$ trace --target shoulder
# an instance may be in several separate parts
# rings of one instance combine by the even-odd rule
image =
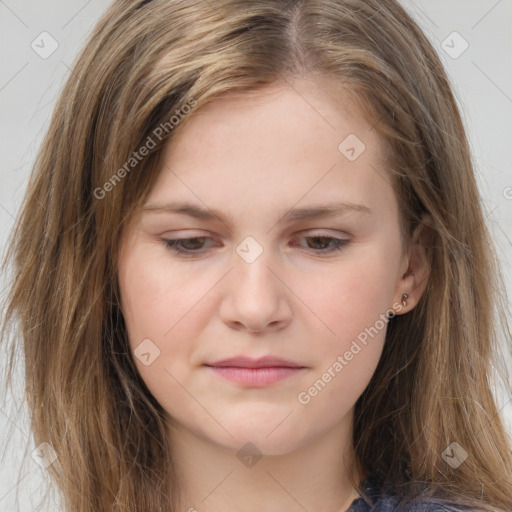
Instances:
[[[399,505],[397,499],[393,497],[383,497],[375,504],[374,508],[371,508],[372,512],[389,512],[393,511],[408,512],[461,512],[468,509],[461,509],[450,503],[440,500],[418,500],[412,503],[407,506]]]
[[[461,512],[464,510],[467,512],[467,509],[460,509],[449,503],[439,500],[428,500],[416,501],[406,506],[404,505],[399,505],[399,502],[397,498],[389,496],[384,496],[376,500],[373,506],[369,505],[361,498],[356,500],[349,509],[349,512],[393,512],[397,511],[402,512]]]
[[[362,487],[366,495],[370,498],[373,505],[371,505],[361,497],[354,501],[347,512],[392,512],[396,511],[403,512],[468,512],[468,508],[460,508],[453,503],[434,498],[428,498],[418,499],[407,505],[401,504],[399,498],[395,495],[384,492],[380,481],[374,477],[370,477],[365,480]]]

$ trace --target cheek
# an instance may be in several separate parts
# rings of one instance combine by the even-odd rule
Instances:
[[[399,254],[388,235],[388,241],[360,247],[321,271],[317,262],[312,272],[282,276],[299,299],[290,294],[289,300],[294,303],[295,325],[303,331],[297,339],[297,349],[308,356],[313,370],[289,395],[285,407],[296,406],[301,412],[293,424],[304,437],[331,427],[352,407],[371,379],[381,355],[387,324],[380,319],[391,305]],[[190,368],[195,363],[194,354],[201,349],[197,345],[218,304],[214,290],[205,296],[222,275],[207,270],[186,272],[169,263],[156,249],[140,245],[128,253],[119,266],[119,279],[123,311],[127,326],[131,350],[135,351],[143,339],[151,339],[160,354],[147,366],[134,354],[136,367],[149,390],[165,410],[185,423],[190,422],[197,426],[210,421],[184,391],[184,387],[210,404],[213,410],[227,414],[226,398],[220,398],[200,380],[195,380]],[[230,412],[233,424],[251,430],[243,421],[237,421],[237,409]],[[238,414],[255,413],[249,402]],[[277,404],[275,409],[269,408],[269,418],[282,413]],[[310,400],[306,405],[298,399],[300,393]],[[289,435],[285,428],[282,435]]]
[[[386,313],[391,306],[394,289],[394,266],[390,271],[386,258],[378,258],[370,254],[367,258],[361,257],[349,265],[341,266],[339,272],[330,274],[316,284],[315,293],[311,293],[308,304],[325,325],[318,324],[317,331],[321,342],[316,345],[314,354],[316,359],[315,371],[310,377],[297,396],[298,402],[303,409],[309,429],[319,428],[313,424],[316,418],[324,418],[324,424],[336,423],[341,416],[351,409],[372,378],[382,353],[389,319]]]
[[[151,392],[160,400],[160,395],[165,389],[165,398],[170,404],[175,397],[176,381],[171,377],[185,374],[195,347],[195,342],[202,328],[198,314],[202,311],[198,305],[205,289],[203,277],[203,286],[197,286],[182,272],[170,271],[169,265],[154,255],[155,251],[140,246],[135,248],[120,261],[118,271],[122,310],[127,329],[129,347],[132,352],[136,368]]]
[[[364,247],[344,258],[335,271],[316,276],[314,287],[310,287],[309,296],[305,301],[311,309],[322,321],[316,330],[321,334],[321,342],[315,345],[316,370],[301,391],[297,401],[305,408],[307,418],[323,417],[334,423],[339,416],[351,408],[371,380],[381,356],[389,320],[387,313],[393,302],[400,251],[399,239],[393,244],[394,234],[388,234],[388,242]]]
[[[319,327],[324,333],[323,337],[324,343],[318,345],[319,350],[326,354],[344,350],[359,334],[363,338],[366,331],[376,325],[383,339],[385,332],[381,319],[392,306],[396,283],[396,272],[399,254],[393,247],[378,247],[374,246],[355,252],[338,263],[335,270],[316,275],[314,282],[297,283],[295,289],[300,297],[304,297],[304,301],[317,318]]]
[[[198,303],[204,291],[204,281],[202,286],[195,286],[196,280],[191,280],[189,275],[170,266],[165,258],[165,253],[161,253],[151,246],[147,247],[142,244],[135,248],[120,261],[118,272],[123,313],[127,324],[128,331],[135,342],[141,337],[152,337],[163,342],[171,338],[175,326],[179,324],[185,316],[194,315],[194,305]]]

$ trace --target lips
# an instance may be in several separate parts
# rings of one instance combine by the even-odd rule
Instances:
[[[250,368],[304,368],[304,366],[292,361],[277,357],[267,356],[257,359],[241,356],[237,356],[237,357],[221,360],[206,364],[206,366],[215,367],[227,367]]]
[[[263,388],[277,384],[290,378],[302,374],[307,368],[293,361],[271,356],[268,356],[257,359],[241,356],[222,360],[211,363],[205,365],[210,371],[228,381],[245,388]]]

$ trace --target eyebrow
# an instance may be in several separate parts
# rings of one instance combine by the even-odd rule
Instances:
[[[279,218],[288,222],[310,220],[321,218],[339,216],[351,212],[356,212],[370,215],[375,212],[367,205],[341,202],[315,205],[305,208],[295,208],[290,210],[281,218],[282,212],[280,212]],[[172,213],[190,216],[202,220],[219,220],[226,224],[232,223],[233,219],[231,215],[224,216],[221,212],[214,209],[205,208],[184,202],[172,202],[164,204],[148,204],[143,207],[143,211],[150,213]]]

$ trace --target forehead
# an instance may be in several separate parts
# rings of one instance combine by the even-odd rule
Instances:
[[[345,134],[355,133],[377,152],[381,152],[380,141],[372,126],[368,122],[372,117],[365,104],[356,94],[346,89],[332,78],[280,81],[254,90],[230,91],[222,94],[192,113],[184,119],[185,128],[178,133],[167,146],[167,150],[172,153],[172,146],[181,145],[180,149],[189,149],[192,138],[202,135],[207,135],[203,142],[211,145],[222,140],[229,130],[235,130],[237,138],[230,143],[234,143],[249,131],[250,138],[256,142],[264,139],[263,135],[278,132],[284,136],[293,137],[297,140],[307,138],[313,143],[318,142],[318,137],[332,132],[329,141],[334,143]],[[279,144],[281,140],[274,140],[275,144]]]
[[[243,127],[244,121],[266,125],[269,130],[280,122],[290,128],[288,121],[300,120],[307,125],[307,128],[315,126],[323,133],[327,128],[341,136],[345,129],[362,135],[369,130],[376,136],[371,125],[375,116],[362,97],[351,90],[335,78],[322,75],[317,77],[305,78],[291,78],[253,89],[231,90],[223,93],[186,116],[182,122],[185,126],[185,131],[192,136],[211,127],[221,130],[230,126]],[[172,144],[187,136],[179,131]],[[216,133],[209,133],[210,140]],[[297,134],[301,126],[297,126]]]
[[[175,137],[169,141],[163,152],[161,173],[150,195],[151,202],[178,199],[195,199],[215,208],[238,206],[243,210],[252,205],[282,210],[283,203],[290,206],[300,201],[323,201],[371,202],[378,208],[390,200],[389,180],[384,170],[383,149],[379,136],[368,122],[359,105],[332,83],[302,80],[293,83],[283,82],[250,92],[231,92],[222,95],[189,116]]]

